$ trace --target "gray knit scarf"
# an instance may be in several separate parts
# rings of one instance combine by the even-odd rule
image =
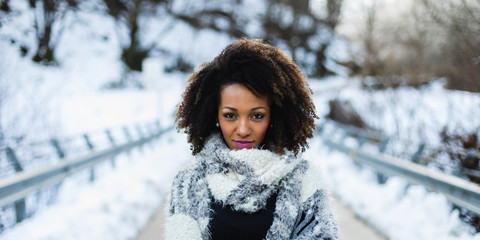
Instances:
[[[187,169],[179,172],[174,180],[170,196],[170,203],[165,235],[166,239],[182,240],[187,239],[211,239],[208,226],[211,214],[211,197],[222,204],[232,206],[235,210],[250,213],[256,212],[266,207],[267,200],[273,193],[277,193],[277,198],[273,222],[264,239],[270,240],[291,239],[337,239],[337,229],[332,216],[325,190],[318,185],[315,173],[309,173],[309,163],[293,153],[287,151],[284,155],[280,156],[268,150],[254,149],[230,150],[219,135],[213,135],[207,142],[202,152],[198,154],[193,165]]]

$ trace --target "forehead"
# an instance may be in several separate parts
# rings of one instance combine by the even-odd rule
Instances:
[[[248,107],[250,106],[255,107],[268,107],[268,101],[266,96],[256,95],[249,89],[241,84],[235,83],[224,86],[221,90],[220,95],[220,106],[231,105],[236,105]]]

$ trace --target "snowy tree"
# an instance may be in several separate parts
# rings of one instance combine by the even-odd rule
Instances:
[[[9,0],[1,0],[0,3],[0,10],[4,11],[5,12],[10,12]]]
[[[141,17],[148,15],[153,15],[157,14],[162,15],[157,10],[157,6],[161,5],[165,6],[168,2],[168,0],[135,0],[131,1],[123,0],[103,0],[108,9],[108,14],[115,18],[117,22],[121,25],[120,27],[126,26],[128,33],[128,38],[123,39],[122,60],[130,70],[142,71],[142,61],[147,57],[148,53],[151,49],[147,43],[143,43],[140,38],[141,25],[139,22]]]
[[[326,57],[326,51],[335,35],[334,31],[339,19],[342,4],[342,0],[328,0],[325,5],[312,4],[313,1],[307,0],[296,1],[290,0],[262,0],[261,8],[255,9],[249,8],[252,4],[247,0],[236,0],[218,1],[195,1],[197,2],[181,1],[185,4],[173,4],[170,13],[177,18],[198,29],[209,29],[220,32],[226,33],[235,38],[244,36],[252,38],[261,38],[288,51],[293,58],[309,75],[320,76],[331,74],[325,63]]]
[[[68,11],[75,9],[78,5],[77,0],[69,0],[65,1],[59,0],[28,0],[29,4],[34,16],[33,19],[33,26],[35,30],[37,46],[35,54],[31,60],[48,65],[56,63],[54,53],[65,27],[64,17]]]
[[[480,0],[465,1],[467,0],[457,1],[450,0],[444,1],[421,0],[424,6],[438,27],[444,30],[444,43],[441,50],[441,57],[440,68],[436,70],[440,74],[449,78],[449,87],[463,90],[480,92],[480,14]]]

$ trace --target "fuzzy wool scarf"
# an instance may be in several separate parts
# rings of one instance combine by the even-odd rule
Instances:
[[[234,210],[249,213],[256,212],[266,207],[267,200],[273,193],[277,193],[277,198],[273,222],[266,235],[265,240],[298,239],[337,239],[337,230],[329,204],[327,193],[322,186],[318,167],[311,167],[310,163],[288,151],[280,156],[268,150],[254,149],[230,150],[219,135],[213,135],[208,140],[201,153],[197,155],[195,160],[190,167],[179,172],[175,178],[171,189],[168,212],[165,227],[165,239],[170,240],[210,240],[209,224],[211,213],[211,199],[225,205],[231,205]]]

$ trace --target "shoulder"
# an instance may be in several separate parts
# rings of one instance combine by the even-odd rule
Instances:
[[[319,163],[315,161],[306,160],[307,169],[302,179],[302,186],[300,196],[300,201],[305,202],[309,198],[319,191],[325,193],[327,189],[327,185],[324,178],[322,173],[322,169]]]
[[[176,174],[173,181],[175,183],[179,181],[185,181],[183,180],[189,179],[193,177],[198,177],[198,175],[202,172],[200,171],[199,170],[200,166],[198,164],[195,160],[190,160],[192,161],[187,162]]]
[[[326,183],[322,173],[322,169],[318,162],[307,161],[307,169],[303,177],[301,187],[300,198],[301,206],[299,215],[297,217],[297,223],[295,224],[294,239],[338,239],[336,221],[331,204],[331,197]]]
[[[170,187],[170,197],[177,200],[183,198],[183,194],[189,191],[193,191],[197,194],[204,191],[195,192],[194,189],[199,189],[199,190],[203,188],[205,184],[204,173],[199,165],[193,162],[186,164],[183,169],[179,170],[174,177]]]
[[[173,180],[172,185],[170,189],[170,193],[167,198],[168,205],[168,209],[165,209],[166,218],[165,223],[165,239],[201,239],[208,222],[208,208],[210,201],[208,197],[208,191],[206,187],[206,183],[204,179],[199,165],[190,163],[177,173]]]

